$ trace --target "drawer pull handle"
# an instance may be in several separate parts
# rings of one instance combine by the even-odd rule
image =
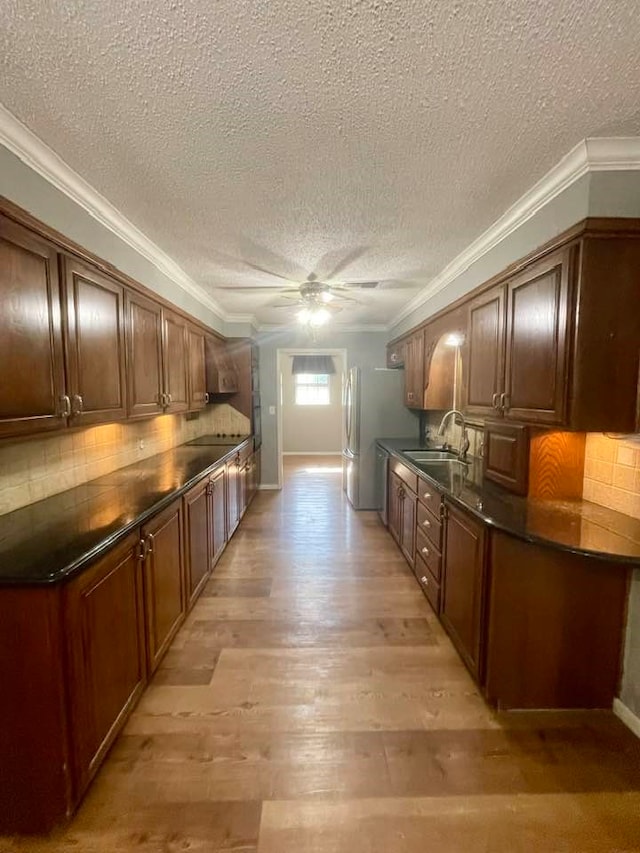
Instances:
[[[426,547],[422,547],[421,552],[426,555],[428,556],[430,553],[429,549]]]
[[[429,520],[425,519],[423,522],[423,526],[429,528],[431,527],[431,523]]]
[[[432,497],[431,493],[425,492],[423,496],[425,500],[430,500]]]
[[[428,586],[429,582],[426,576],[422,576],[420,579],[422,583],[426,586]]]

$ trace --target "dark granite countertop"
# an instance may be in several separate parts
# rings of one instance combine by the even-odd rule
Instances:
[[[127,534],[152,516],[189,488],[210,469],[232,455],[245,442],[241,441],[236,446],[181,446],[117,470],[85,484],[0,516],[0,585],[41,584],[55,583],[68,579]]]
[[[488,525],[528,541],[598,558],[640,565],[640,521],[618,512],[584,500],[550,500],[526,498],[515,495],[482,478],[482,461],[474,458],[468,466],[451,466],[446,463],[430,463],[425,466],[412,462],[402,451],[425,449],[426,445],[406,439],[380,438],[378,444],[399,456],[405,464],[417,473],[432,480],[453,503],[470,512]]]

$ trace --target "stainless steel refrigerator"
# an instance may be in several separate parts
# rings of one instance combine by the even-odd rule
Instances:
[[[418,439],[420,424],[418,415],[404,406],[404,371],[383,368],[353,367],[348,371],[344,394],[343,487],[351,504],[357,509],[376,509],[376,455],[375,440],[381,437]]]

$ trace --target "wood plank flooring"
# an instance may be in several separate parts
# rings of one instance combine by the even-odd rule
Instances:
[[[395,546],[373,513],[353,513],[342,494],[338,458],[289,458],[282,493],[260,492],[115,747],[70,826],[47,839],[0,839],[0,853],[91,853],[207,851],[258,853],[509,853],[536,851],[640,851],[640,742],[609,713],[536,713],[496,715],[487,708]]]

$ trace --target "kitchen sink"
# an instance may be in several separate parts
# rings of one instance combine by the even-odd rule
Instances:
[[[449,462],[453,461],[457,462],[459,461],[457,453],[454,451],[432,450],[421,450],[419,451],[404,451],[404,455],[416,463],[422,464],[432,462],[441,462],[445,461]]]

